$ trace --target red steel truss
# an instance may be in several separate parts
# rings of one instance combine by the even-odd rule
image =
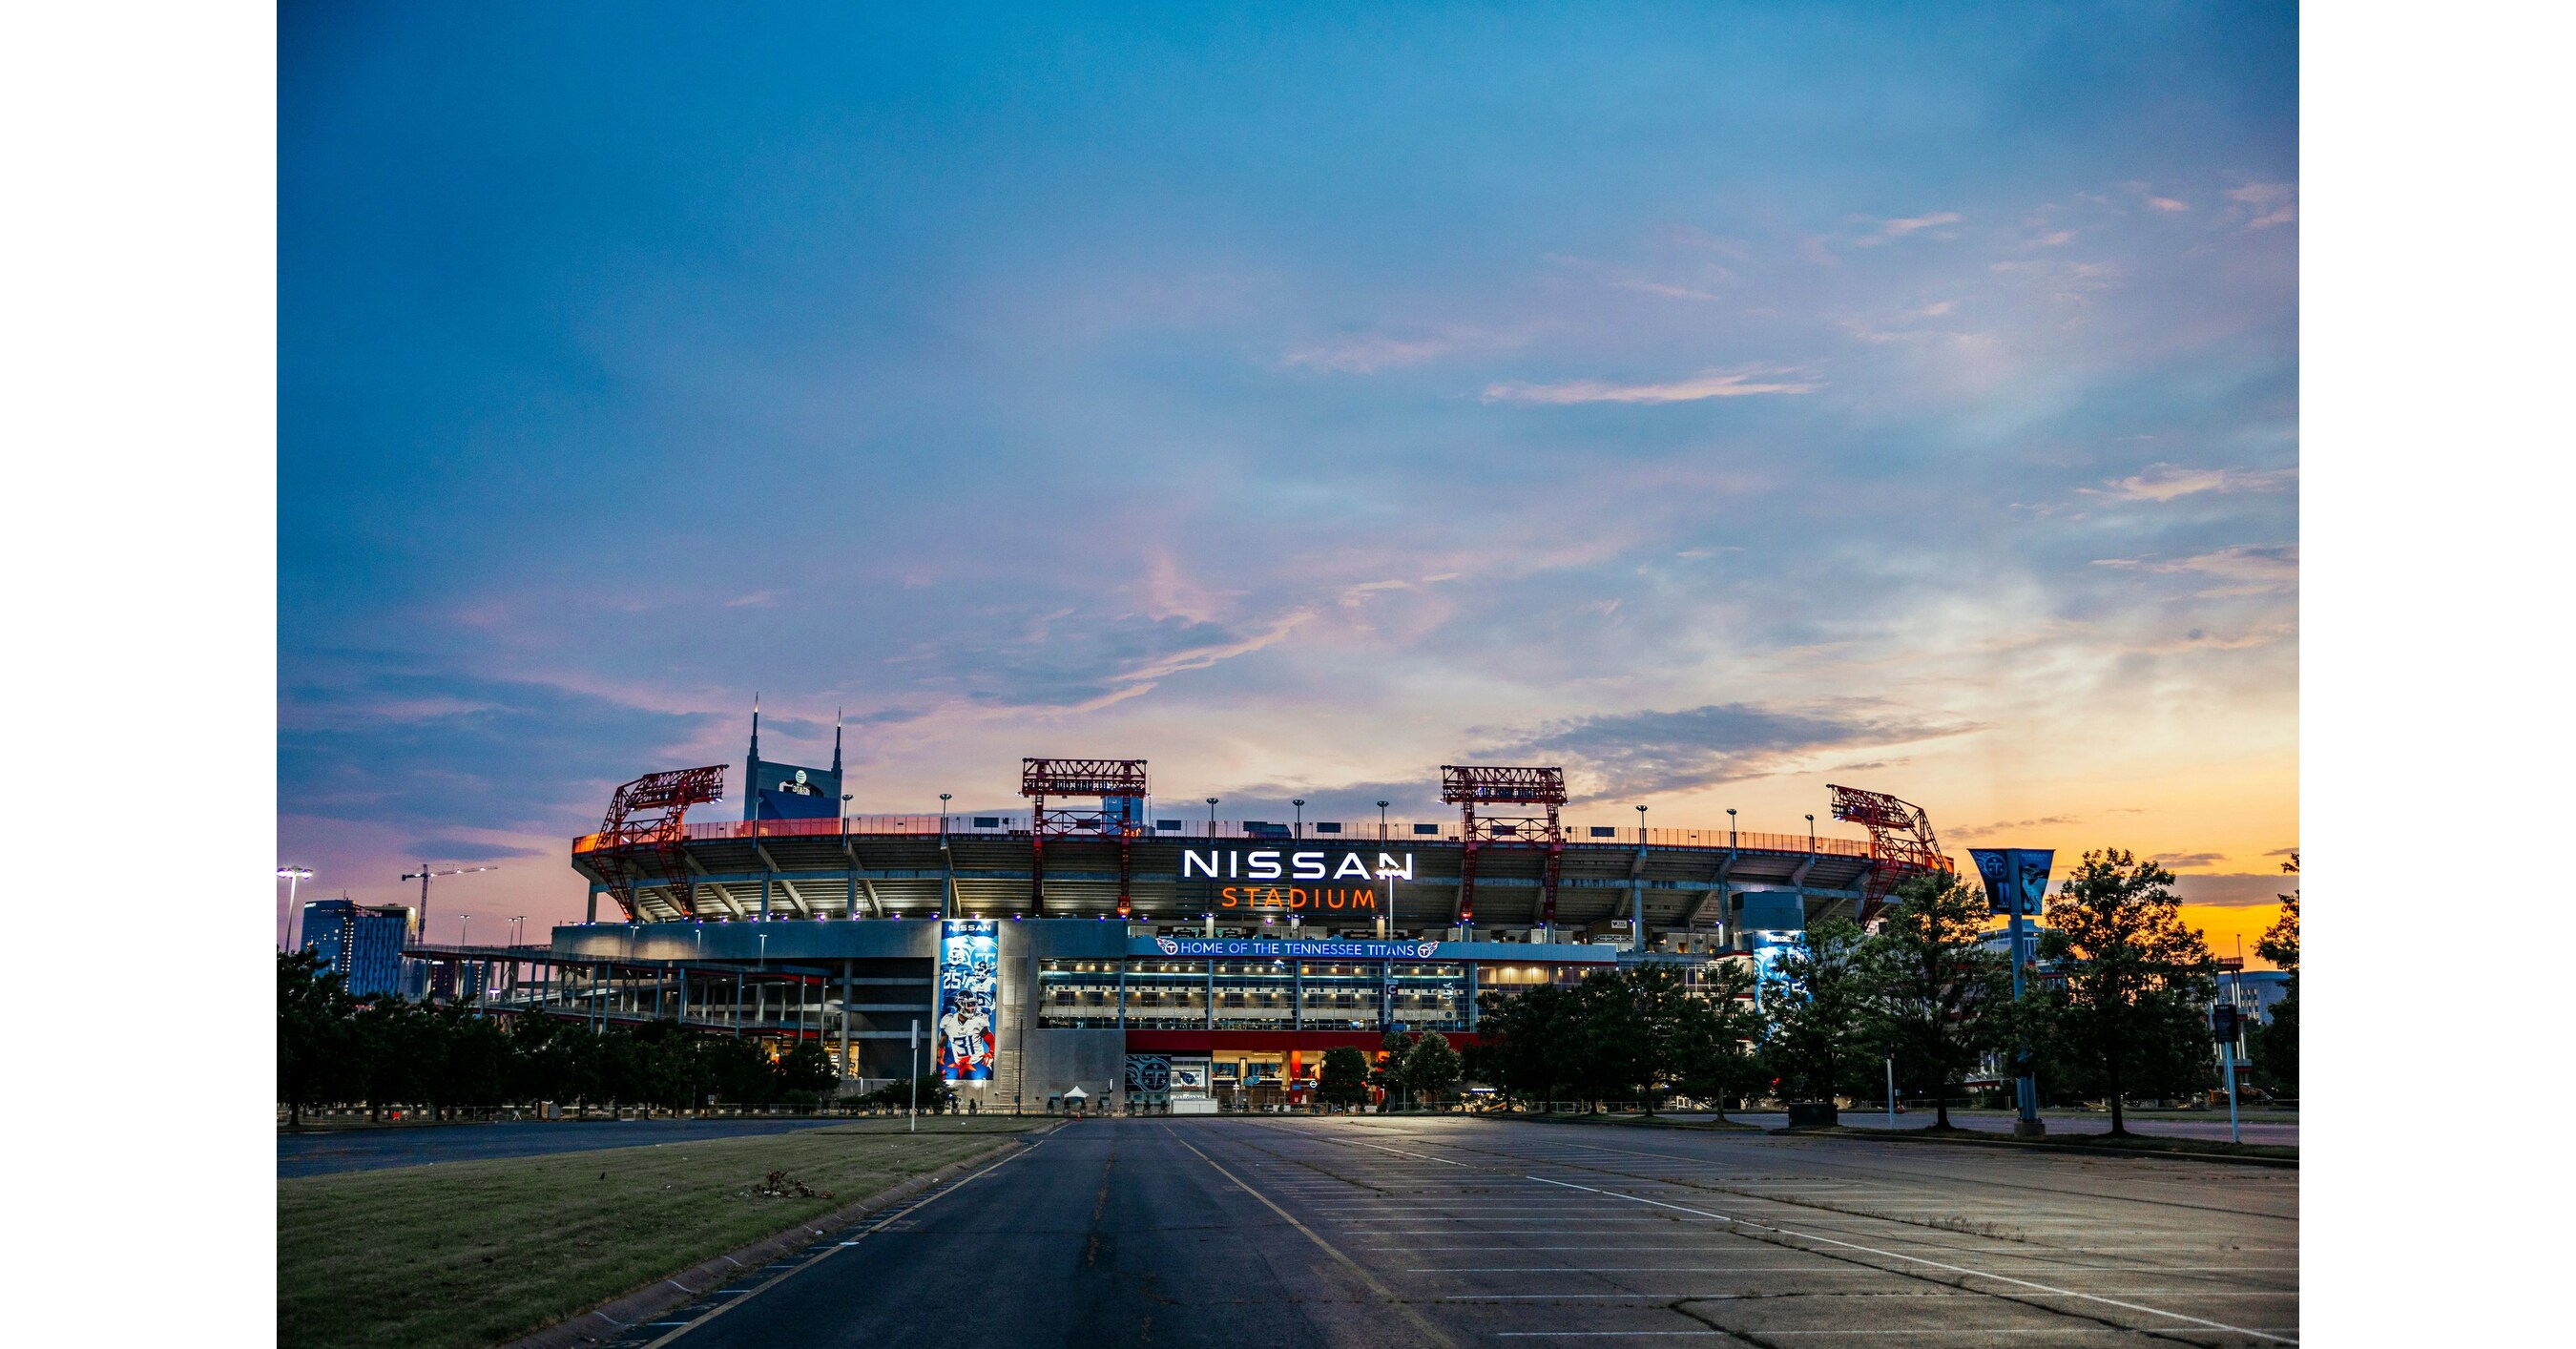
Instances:
[[[1564,838],[1558,812],[1568,799],[1560,767],[1442,766],[1442,802],[1461,805],[1463,852],[1457,915],[1459,925],[1472,925],[1474,889],[1478,852],[1488,845],[1545,848],[1546,855],[1539,921],[1551,928],[1555,923]],[[1504,807],[1478,816],[1479,805]]]
[[[1131,844],[1142,831],[1142,802],[1148,792],[1145,760],[1024,758],[1021,794],[1033,800],[1031,840],[1032,845],[1031,906],[1034,915],[1043,917],[1043,857],[1045,841],[1051,837],[1112,838],[1118,843],[1120,877],[1117,912],[1121,920],[1131,915]],[[1048,808],[1046,797],[1096,798],[1101,804],[1091,809]]]
[[[695,919],[694,885],[682,851],[688,806],[722,800],[725,765],[651,773],[619,787],[608,808],[591,860],[630,921],[637,917],[637,893],[646,878],[645,857],[658,858],[684,917]]]
[[[1866,876],[1859,918],[1865,923],[1874,917],[1894,889],[1910,877],[1931,872],[1955,873],[1955,865],[1940,849],[1927,813],[1920,807],[1889,794],[1828,784],[1833,819],[1861,823],[1870,830],[1873,865]]]

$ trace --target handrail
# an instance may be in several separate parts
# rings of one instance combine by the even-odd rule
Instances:
[[[1182,820],[1178,830],[1157,830],[1150,819],[1136,841],[1249,840],[1300,846],[1330,845],[1379,846],[1457,844],[1462,841],[1460,821],[1389,820],[1382,835],[1378,822],[1342,822],[1341,832],[1321,833],[1308,821],[1302,834],[1279,835],[1268,831],[1296,827],[1285,822],[1262,822],[1262,832],[1254,833],[1241,821]],[[884,814],[812,819],[692,822],[682,828],[687,841],[710,841],[833,837],[937,839],[943,832],[943,817],[935,814]],[[1777,853],[1814,853],[1820,856],[1867,858],[1872,854],[1869,841],[1800,834],[1658,827],[1642,830],[1644,847]],[[1029,833],[1028,814],[979,815],[964,813],[944,817],[945,835],[959,839],[1026,839]],[[1568,848],[1634,849],[1640,845],[1640,830],[1634,826],[1604,828],[1577,824],[1564,827]],[[574,838],[572,852],[579,854],[597,850],[599,834]],[[970,821],[980,818],[1001,820],[998,826],[975,827]],[[1515,849],[1533,846],[1520,842],[1484,845]],[[1429,825],[1432,832],[1417,832],[1417,825]]]

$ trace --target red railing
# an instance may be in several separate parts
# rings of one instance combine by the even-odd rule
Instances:
[[[1256,834],[1239,821],[1210,821],[1183,819],[1179,830],[1157,830],[1149,817],[1143,840],[1244,839],[1313,844],[1376,844],[1455,843],[1461,841],[1460,821],[1388,820],[1382,834],[1377,821],[1344,821],[1339,832],[1320,832],[1315,821],[1306,822],[1302,834],[1270,832],[1297,827],[1289,822],[1268,823]],[[943,828],[938,814],[894,814],[815,819],[691,822],[683,827],[688,841],[766,838],[861,837],[937,837]],[[1804,833],[1653,828],[1644,831],[1646,847],[1801,853],[1810,851],[1811,839]],[[946,833],[960,838],[1026,837],[1029,827],[1027,812],[980,815],[962,814],[945,817]],[[1615,827],[1600,835],[1590,826],[1572,824],[1564,827],[1568,845],[1635,848],[1641,832],[1635,826]],[[1812,851],[1823,856],[1866,858],[1871,855],[1869,841],[1820,836],[1812,839]],[[599,835],[586,833],[573,841],[575,854],[595,850]],[[1000,825],[975,827],[976,818],[999,819]],[[1433,825],[1435,832],[1416,833],[1416,824]]]

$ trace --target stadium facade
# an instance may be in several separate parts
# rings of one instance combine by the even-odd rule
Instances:
[[[1029,759],[1021,767],[1028,810],[937,815],[846,815],[838,741],[830,768],[800,768],[761,759],[755,729],[742,819],[688,818],[724,796],[722,766],[653,774],[621,788],[599,832],[573,840],[569,862],[589,887],[585,922],[557,927],[544,947],[411,947],[412,957],[489,973],[487,1006],[616,1024],[671,1020],[701,1032],[824,1044],[854,1085],[936,1068],[987,1109],[1261,1107],[1305,1100],[1326,1050],[1347,1044],[1375,1053],[1390,1030],[1476,1036],[1479,998],[1635,963],[1669,964],[1696,981],[1713,961],[1758,951],[1829,913],[1866,918],[1930,841],[1870,839],[1567,823],[1558,769],[1444,767],[1443,794],[1461,813],[1447,820],[1225,820],[1153,799],[1141,761]]]

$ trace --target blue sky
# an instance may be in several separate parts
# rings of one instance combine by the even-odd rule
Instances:
[[[821,753],[846,708],[859,810],[1007,804],[1020,754],[1143,755],[1166,796],[1224,795],[1227,816],[1357,811],[1381,794],[1425,816],[1440,762],[1563,762],[1592,816],[1797,830],[1830,779],[1921,801],[1952,843],[2117,844],[2169,857],[2199,900],[2253,900],[2297,834],[2297,64],[2292,7],[1503,6],[1207,17],[1184,7],[893,19],[716,15],[694,7],[287,6],[280,15],[280,847],[327,891],[390,900],[409,861],[504,859],[441,911],[571,915],[581,892],[562,855],[619,781],[651,769],[738,759],[755,690],[773,753]]]

